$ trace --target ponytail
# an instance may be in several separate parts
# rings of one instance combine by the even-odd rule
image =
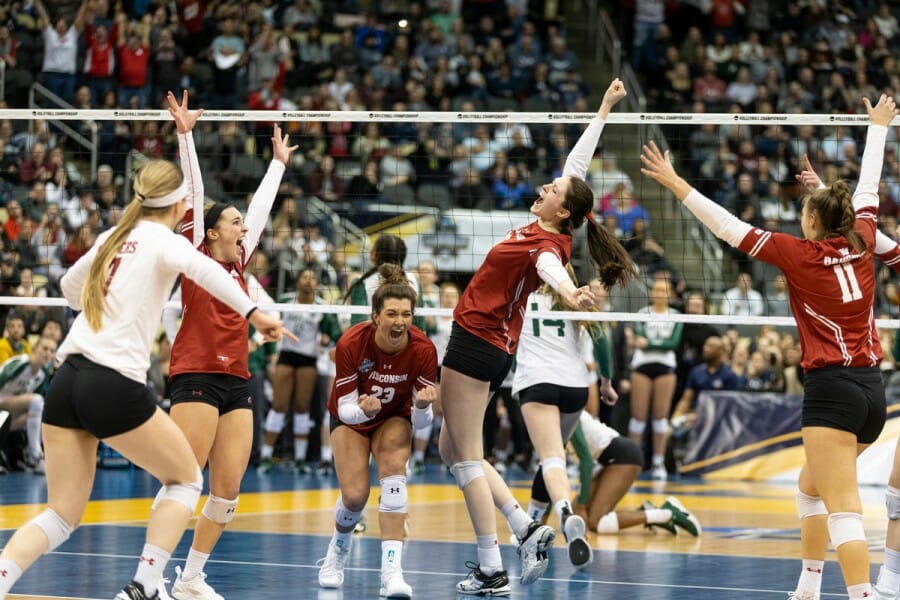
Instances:
[[[407,250],[405,242],[398,236],[390,234],[382,234],[375,241],[372,248],[372,258],[373,266],[359,277],[348,289],[343,301],[346,305],[349,303],[353,291],[358,285],[362,285],[365,280],[377,272],[380,266],[386,263],[398,265],[401,269],[406,260],[407,254]]]
[[[842,180],[838,180],[828,187],[816,190],[809,195],[805,201],[808,211],[815,211],[822,225],[823,238],[843,236],[857,252],[866,252],[865,243],[859,233],[854,230],[856,217],[850,189],[846,182]]]

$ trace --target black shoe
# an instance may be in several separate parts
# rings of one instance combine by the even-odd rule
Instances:
[[[133,580],[126,585],[124,589],[115,596],[114,600],[157,600],[159,596],[156,592],[151,596],[148,596],[145,592],[143,586]]]
[[[511,591],[507,574],[505,570],[498,571],[489,576],[484,574],[480,569],[480,565],[472,562],[466,562],[466,567],[471,570],[467,578],[457,583],[456,589],[458,593],[469,595],[480,595],[503,596],[509,595]]]

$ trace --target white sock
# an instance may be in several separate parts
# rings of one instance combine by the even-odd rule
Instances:
[[[35,395],[29,403],[29,406],[26,421],[26,432],[28,449],[32,457],[39,457],[43,455],[41,440],[41,429],[42,413],[44,404],[42,396]]]
[[[388,567],[395,567],[398,569],[402,569],[402,552],[403,542],[398,540],[384,540],[381,545],[382,550],[381,567],[382,572]]]
[[[617,513],[611,512],[601,517],[597,524],[597,534],[612,534],[617,533],[620,529]]]
[[[294,444],[294,460],[298,462],[305,461],[307,453],[308,445],[308,438],[306,437],[303,438],[295,437]]]
[[[819,594],[821,589],[822,575],[825,561],[802,559],[802,569],[797,586],[797,591],[807,591]]]
[[[5,594],[9,592],[12,587],[22,575],[23,571],[17,564],[10,560],[6,559],[0,559],[0,598],[5,597]]]
[[[663,523],[667,523],[672,517],[672,512],[668,509],[648,509],[644,511],[645,513],[646,523],[650,524]]]
[[[652,466],[655,467],[660,467],[664,466],[664,456],[662,455],[658,455],[654,454],[652,457]]]
[[[564,498],[554,503],[554,509],[561,524],[562,520],[562,515],[564,510],[568,510],[569,513],[573,513],[571,504],[569,500]]]
[[[503,569],[498,539],[497,535],[486,535],[484,536],[477,536],[477,552],[478,560],[482,573],[489,576]]]
[[[849,600],[858,600],[872,597],[872,589],[870,583],[863,583],[855,585],[846,588],[848,593]]]
[[[320,450],[321,458],[322,461],[329,462],[332,460],[332,446],[322,446]]]
[[[273,457],[274,449],[274,445],[262,444],[260,454],[261,458],[267,459],[271,459]]]
[[[529,504],[527,512],[528,516],[534,521],[540,521],[547,509],[548,504],[550,503],[537,501],[532,499]]]
[[[352,544],[352,539],[353,529],[347,532],[341,532],[335,529],[333,534],[332,541],[337,547],[344,549],[349,550]]]
[[[900,552],[886,547],[884,551],[884,568],[880,570],[877,584],[879,588],[883,588],[887,590],[894,591],[900,590]]]
[[[159,582],[162,577],[171,554],[156,546],[149,544],[145,544],[141,553],[137,570],[133,580],[142,586],[145,593],[150,594],[155,593]]]
[[[210,555],[210,554],[203,553],[191,548],[182,573],[182,580],[190,580],[201,574]]]
[[[424,462],[425,456],[425,452],[422,450],[415,450],[413,453],[413,460],[416,462]]]
[[[515,500],[511,500],[501,507],[501,512],[507,520],[510,529],[520,540],[524,538],[527,533],[528,528],[533,521],[525,511],[520,506]]]

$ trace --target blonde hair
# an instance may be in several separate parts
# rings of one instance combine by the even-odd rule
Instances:
[[[89,274],[81,293],[81,302],[85,317],[92,330],[97,332],[101,327],[106,293],[111,279],[110,268],[123,243],[142,217],[168,213],[174,205],[158,208],[143,207],[140,198],[164,196],[181,186],[183,178],[180,168],[170,161],[162,160],[152,160],[145,164],[136,174],[133,186],[135,196],[124,212],[116,228],[99,249],[97,254],[91,264]]]

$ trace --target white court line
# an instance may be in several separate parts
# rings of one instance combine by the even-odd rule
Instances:
[[[712,586],[641,583],[587,578],[560,578],[542,577],[540,581],[568,584],[576,583],[658,589],[671,589],[721,592],[764,593],[777,594],[783,598],[789,591],[755,588]],[[316,565],[270,562],[212,559],[206,562],[219,564],[277,568],[302,569],[319,569]],[[91,557],[138,560],[138,555],[125,555],[101,553],[71,552],[62,552],[56,551],[51,554],[85,557]],[[434,576],[458,579],[465,576],[465,573],[415,570],[404,568],[404,573],[429,576]],[[352,567],[346,567],[344,571],[350,571],[364,573],[380,573],[380,568]],[[845,594],[829,593],[821,593],[821,597],[843,598]],[[184,562],[184,559],[171,559],[170,562]]]

